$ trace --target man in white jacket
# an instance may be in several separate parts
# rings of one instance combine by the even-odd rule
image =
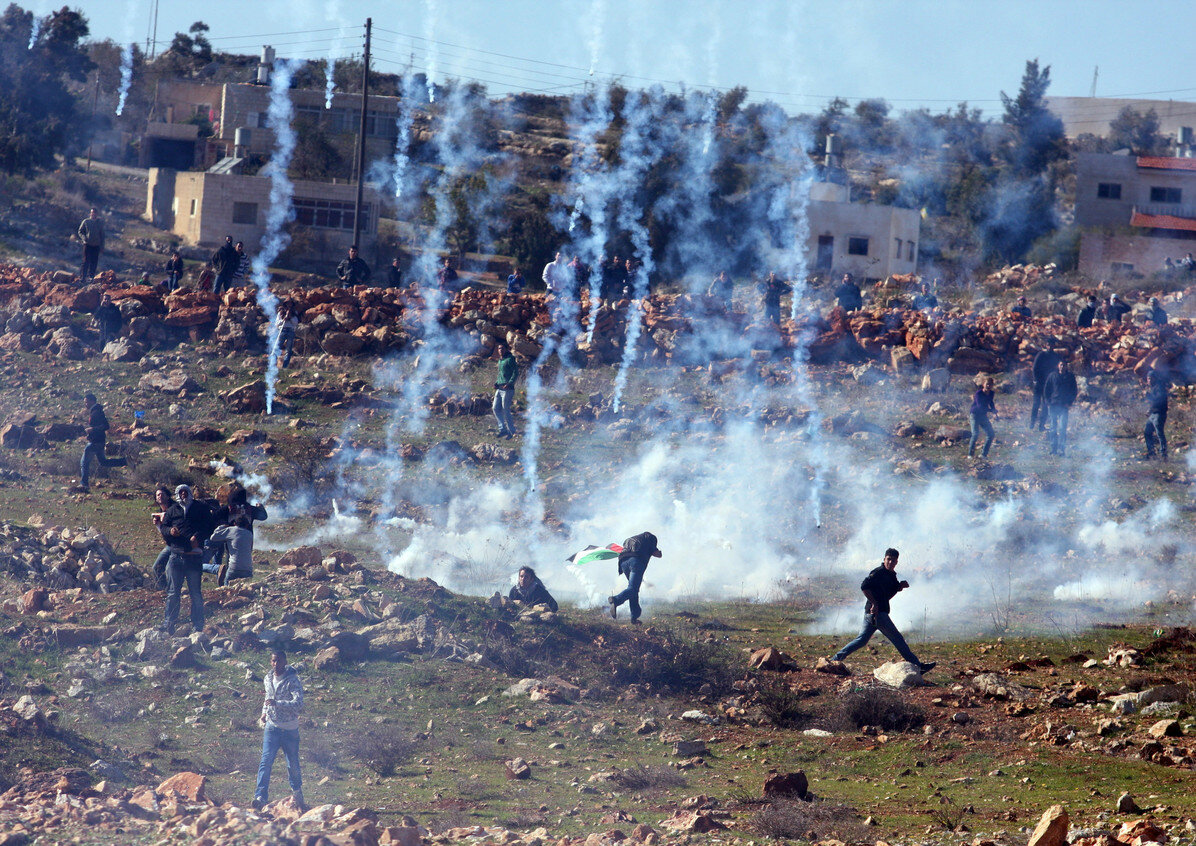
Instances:
[[[307,809],[303,794],[299,755],[299,717],[303,709],[303,688],[295,668],[287,666],[287,657],[282,649],[274,649],[271,655],[271,670],[264,678],[265,699],[260,720],[264,724],[262,755],[258,773],[255,795],[252,804],[258,811],[268,803],[268,791],[271,772],[277,753],[281,748],[286,758],[289,782],[292,792],[292,801],[302,812]]]

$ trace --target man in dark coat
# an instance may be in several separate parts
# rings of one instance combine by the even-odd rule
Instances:
[[[898,550],[889,547],[885,553],[882,565],[873,569],[860,585],[866,599],[865,613],[863,627],[859,635],[835,654],[831,660],[842,661],[850,654],[866,645],[876,631],[880,631],[896,648],[902,657],[924,674],[936,666],[935,662],[923,663],[916,657],[890,618],[890,601],[898,592],[909,587],[908,581],[898,581],[895,572],[899,556]]]
[[[100,334],[100,349],[107,345],[107,343],[118,335],[123,321],[122,315],[118,307],[112,301],[108,294],[104,292],[99,306],[93,314],[99,326]]]
[[[662,553],[658,547],[656,536],[649,532],[643,532],[624,540],[623,549],[618,558],[618,572],[628,578],[628,587],[617,595],[608,597],[609,613],[612,618],[617,618],[617,607],[625,602],[629,604],[632,623],[638,623],[641,612],[639,601],[639,592],[650,557],[662,557]]]
[[[1040,430],[1045,430],[1047,422],[1047,408],[1043,400],[1045,386],[1048,378],[1054,373],[1061,358],[1059,354],[1053,349],[1046,349],[1039,352],[1034,358],[1032,368],[1034,388],[1030,425],[1032,429],[1037,424]]]
[[[219,295],[222,290],[231,287],[234,276],[240,266],[241,256],[236,249],[231,236],[226,236],[224,244],[212,254],[210,262],[216,275],[213,284],[213,293]]]
[[[1048,440],[1052,454],[1065,455],[1066,445],[1066,435],[1070,408],[1075,402],[1078,390],[1075,376],[1071,373],[1065,360],[1060,359],[1057,363],[1055,372],[1047,378],[1044,388],[1044,401],[1047,409],[1049,424]]]
[[[1155,457],[1156,443],[1163,461],[1168,461],[1168,447],[1165,430],[1169,399],[1169,376],[1155,364],[1148,373],[1147,386],[1148,420],[1144,429],[1144,437],[1146,444],[1145,458],[1149,459]]]
[[[179,613],[183,581],[187,583],[190,600],[190,618],[193,632],[201,632],[204,626],[204,611],[202,593],[202,567],[203,547],[216,527],[213,513],[207,504],[194,498],[190,486],[184,484],[177,487],[175,493],[175,503],[168,508],[160,523],[160,531],[170,551],[166,569],[167,581],[167,592],[164,624],[162,630],[173,636]]]
[[[764,320],[778,327],[781,320],[781,297],[790,290],[789,286],[777,276],[776,272],[770,272],[768,276],[758,287],[763,300]]]
[[[110,458],[105,455],[106,433],[110,426],[102,407],[93,393],[87,393],[84,398],[88,416],[88,422],[85,432],[87,441],[80,463],[80,473],[81,487],[84,492],[89,492],[90,467],[93,457],[103,467],[124,467],[127,462],[124,457]]]
[[[358,249],[356,245],[349,246],[347,257],[340,262],[336,269],[336,274],[341,283],[342,287],[346,288],[356,285],[363,285],[369,282],[371,272],[369,266],[358,254]]]
[[[835,293],[836,298],[840,307],[847,311],[854,311],[862,308],[862,293],[858,285],[854,282],[854,278],[851,273],[845,273]]]
[[[540,605],[545,605],[553,612],[558,612],[558,603],[551,595],[536,574],[533,568],[525,566],[518,571],[517,582],[511,589],[508,595],[509,599],[517,601],[529,606]]]
[[[1077,328],[1087,328],[1091,327],[1097,314],[1098,302],[1095,296],[1090,295],[1086,304],[1079,313],[1077,319]]]

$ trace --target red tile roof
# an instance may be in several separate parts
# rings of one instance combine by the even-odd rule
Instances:
[[[1168,215],[1153,215],[1134,212],[1131,219],[1130,225],[1136,227],[1177,230],[1196,232],[1196,220]]]
[[[1196,158],[1163,157],[1151,156],[1141,156],[1136,159],[1138,167],[1143,168],[1173,170],[1196,171]]]

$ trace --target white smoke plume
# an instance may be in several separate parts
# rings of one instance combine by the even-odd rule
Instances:
[[[35,14],[31,23],[31,29],[27,49],[32,50],[40,34],[42,24],[41,17],[37,14]]]
[[[270,179],[270,204],[266,214],[266,225],[259,249],[251,261],[252,278],[255,286],[257,303],[265,315],[268,334],[266,384],[267,414],[272,413],[278,372],[278,354],[281,325],[278,321],[278,299],[271,289],[269,267],[291,240],[284,227],[294,217],[292,184],[287,173],[296,143],[296,138],[292,125],[294,109],[290,96],[290,84],[296,66],[287,60],[277,60],[274,66],[270,82],[270,101],[267,114],[267,126],[275,133],[275,148],[270,160],[260,173]]]
[[[436,95],[435,78],[438,72],[438,45],[435,39],[438,13],[438,5],[437,0],[424,0],[425,12],[424,20],[425,24],[425,38],[427,47],[426,82],[428,103],[436,103]]]
[[[326,9],[328,21],[338,21],[339,30],[335,39],[330,46],[327,60],[325,90],[325,110],[331,109],[335,85],[335,76],[334,72],[336,60],[342,51],[347,29],[346,25],[341,16],[339,0],[328,0],[328,4]]]
[[[589,76],[593,77],[598,66],[599,59],[602,54],[604,43],[604,30],[606,14],[606,0],[591,0],[588,18],[590,25],[590,36],[588,45],[590,53]]]
[[[122,48],[120,71],[121,76],[118,101],[115,113],[118,116],[122,115],[131,85],[133,72],[134,44],[127,44]]]

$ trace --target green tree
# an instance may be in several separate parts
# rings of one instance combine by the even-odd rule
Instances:
[[[1143,114],[1129,106],[1125,106],[1110,124],[1108,140],[1110,148],[1114,150],[1128,147],[1135,155],[1153,155],[1165,150],[1167,143],[1159,130],[1160,124],[1157,112],[1153,108]]]
[[[78,120],[75,101],[68,88],[70,82],[84,82],[92,66],[80,43],[88,34],[87,20],[81,14],[65,7],[43,19],[36,42],[30,45],[34,16],[13,3],[0,16],[0,168],[10,174],[52,167],[56,154],[64,152],[73,139]]]
[[[187,33],[176,32],[171,44],[161,58],[163,62],[174,66],[178,72],[193,76],[209,64],[213,58],[212,46],[205,34],[211,29],[204,21],[196,21],[189,28]]]
[[[1017,97],[1010,97],[1003,90],[1000,95],[1004,108],[1004,122],[1010,130],[1010,138],[1006,150],[1006,160],[1017,176],[1034,176],[1044,173],[1052,162],[1066,155],[1065,135],[1062,120],[1048,109],[1045,99],[1050,83],[1050,65],[1040,69],[1038,59],[1027,61]]]
[[[348,161],[343,153],[329,136],[327,130],[316,120],[301,118],[295,124],[297,140],[289,171],[292,176],[299,179],[322,179],[347,176],[349,171]]]

